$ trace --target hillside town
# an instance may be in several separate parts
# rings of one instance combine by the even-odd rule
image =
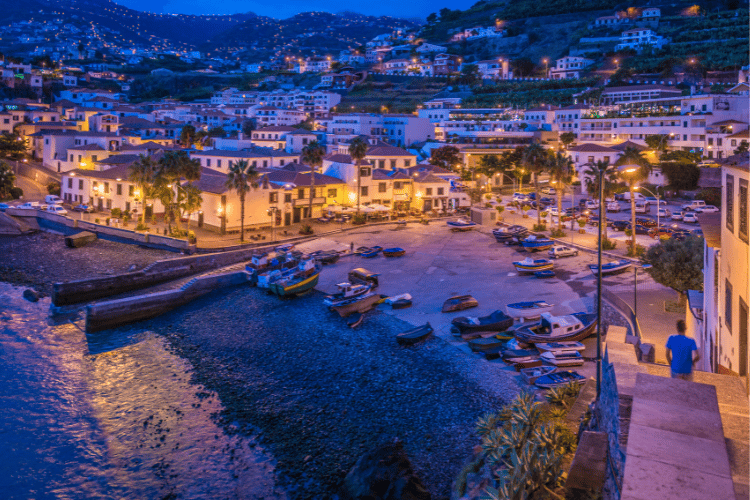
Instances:
[[[305,50],[288,41],[260,61],[248,46],[208,50],[158,37],[149,44],[127,40],[117,29],[49,15],[0,27],[0,41],[6,52],[0,64],[0,235],[7,227],[25,234],[24,219],[36,218],[37,229],[55,234],[84,227],[115,242],[181,252],[186,259],[196,252],[254,252],[246,270],[251,276],[261,255],[282,259],[301,238],[324,233],[342,247],[335,256],[376,256],[384,248],[363,245],[386,228],[411,229],[409,238],[433,251],[436,224],[452,238],[475,227],[509,247],[515,230],[532,239],[515,241],[521,250],[539,241],[577,258],[580,251],[599,256],[598,264],[588,264],[600,288],[567,270],[557,275],[581,294],[565,304],[599,300],[596,321],[602,326],[602,252],[636,274],[652,272],[644,293],[656,293],[658,283],[677,292],[681,333],[695,340],[695,370],[707,374],[705,385],[719,388],[727,376],[744,388],[739,407],[747,407],[750,280],[750,67],[747,62],[711,70],[707,55],[696,49],[679,56],[666,53],[692,43],[679,27],[710,14],[686,5],[675,8],[647,4],[587,17],[585,28],[563,53],[531,59],[512,48],[533,43],[512,18],[463,25],[459,10],[431,14],[423,26],[399,27],[365,41],[326,32],[348,47],[339,51]],[[675,323],[663,295],[639,317],[637,287],[632,308],[605,299],[627,319],[628,337],[641,337],[639,322],[661,335]],[[636,362],[624,370],[623,381],[650,372],[642,363],[671,363],[672,350],[639,339]],[[498,482],[489,465],[462,470],[461,500],[483,498],[483,488]],[[741,498],[748,490],[747,474],[733,468],[748,446],[741,438],[739,452],[730,455],[734,475],[715,473],[732,491],[725,498]],[[671,277],[654,263],[671,251],[670,257],[701,268],[691,282]],[[616,474],[597,485],[614,499],[642,497],[619,494]],[[730,10],[713,20],[724,35],[737,28]],[[605,444],[620,453],[615,430],[597,421]],[[396,267],[370,274],[369,279],[406,279]],[[506,276],[515,280],[537,262],[527,257]],[[601,398],[602,356],[598,339],[596,402]],[[472,262],[471,249],[462,246],[461,261],[450,278]],[[670,61],[669,69],[653,72],[656,55]],[[638,426],[631,426],[631,451],[639,447]],[[603,465],[624,474],[625,446],[619,463]],[[611,363],[624,363],[613,339]],[[476,245],[477,263],[493,261]],[[463,329],[441,332],[448,343]],[[541,278],[519,292],[545,287]],[[483,317],[465,320],[481,331]],[[197,88],[170,86],[180,78]],[[489,457],[475,450],[474,466]],[[444,264],[432,264],[414,283]],[[379,302],[411,298],[378,295]],[[352,284],[331,282],[344,294]],[[631,290],[625,280],[606,285]],[[177,284],[186,292],[196,278]],[[74,314],[57,304],[50,311]],[[575,410],[567,395],[564,411]],[[626,330],[607,319],[608,328]],[[423,309],[419,321],[435,311]],[[575,411],[586,412],[576,399]]]

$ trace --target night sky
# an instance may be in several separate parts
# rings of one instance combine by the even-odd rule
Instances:
[[[137,10],[161,13],[208,14],[229,14],[243,12],[253,12],[260,15],[278,18],[287,18],[300,12],[317,11],[338,12],[346,10],[372,15],[386,15],[405,18],[422,18],[445,7],[453,9],[466,9],[478,0],[439,0],[435,1],[419,0],[415,1],[393,0],[386,0],[354,2],[350,0],[284,0],[277,2],[269,2],[265,0],[224,0],[213,2],[202,0],[114,0],[119,4]]]

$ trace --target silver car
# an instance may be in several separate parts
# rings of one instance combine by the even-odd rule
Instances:
[[[549,257],[557,259],[562,257],[577,256],[580,254],[578,249],[560,245],[554,245],[548,252]]]

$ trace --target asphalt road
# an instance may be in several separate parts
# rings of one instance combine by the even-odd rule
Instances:
[[[17,203],[18,204],[25,202],[34,201],[43,202],[47,192],[45,187],[31,179],[26,177],[18,176],[16,178],[16,185],[22,189],[24,194],[22,200]]]

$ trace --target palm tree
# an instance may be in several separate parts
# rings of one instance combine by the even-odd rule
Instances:
[[[312,209],[315,187],[315,175],[317,168],[321,166],[325,152],[325,147],[318,143],[318,141],[313,141],[304,148],[303,147],[301,158],[303,162],[311,167],[311,182],[309,202],[309,211],[308,216],[312,218]]]
[[[550,152],[547,163],[547,169],[550,174],[552,179],[555,183],[557,201],[558,217],[558,230],[562,231],[563,226],[562,219],[562,197],[565,186],[571,182],[573,174],[573,169],[574,163],[567,154],[559,151],[555,152]]]
[[[361,168],[360,170],[361,161],[365,158],[369,146],[367,142],[364,138],[358,136],[352,140],[349,146],[349,153],[351,158],[355,160],[355,164],[357,175],[357,215],[360,216],[361,176]]]
[[[245,198],[250,189],[255,183],[258,177],[258,173],[254,167],[245,160],[241,160],[234,163],[229,169],[227,176],[227,180],[225,184],[228,189],[236,191],[240,199],[240,209],[241,231],[240,242],[244,241],[244,236]]]
[[[585,181],[587,192],[592,193],[599,193],[599,173],[600,169],[604,169],[603,180],[603,196],[604,200],[613,197],[616,193],[619,186],[616,171],[614,167],[606,162],[599,160],[595,165],[588,168],[584,171]],[[603,241],[608,241],[607,228],[606,223],[603,227]]]
[[[174,195],[182,178],[190,183],[199,180],[201,175],[201,166],[199,160],[190,158],[186,151],[168,151],[159,159],[158,166],[155,175],[155,183],[157,190],[161,193],[160,198],[165,202],[165,209],[172,215],[175,210],[175,204]],[[179,231],[179,216],[176,219],[176,226]],[[171,231],[171,218],[170,220],[170,233]]]
[[[189,235],[190,216],[194,213],[199,210],[203,202],[203,199],[201,195],[202,191],[197,186],[190,182],[178,187],[178,205],[180,209],[185,216],[187,221],[186,226],[186,231]]]
[[[534,142],[525,149],[522,162],[526,168],[526,170],[534,174],[535,193],[537,206],[537,225],[541,227],[541,211],[539,208],[539,201],[540,197],[539,192],[539,184],[538,180],[541,173],[545,171],[545,167],[547,154],[544,148],[538,143]]]
[[[141,155],[129,168],[129,180],[135,183],[139,190],[144,203],[143,210],[141,216],[141,224],[145,226],[146,199],[152,197],[152,186],[154,182],[157,165],[149,156]]]
[[[627,148],[621,157],[615,162],[615,166],[621,167],[618,170],[618,177],[627,182],[630,194],[631,214],[631,248],[630,252],[633,257],[636,253],[636,233],[635,188],[639,183],[647,179],[652,171],[652,167],[648,160],[644,157],[640,151],[634,148]]]

